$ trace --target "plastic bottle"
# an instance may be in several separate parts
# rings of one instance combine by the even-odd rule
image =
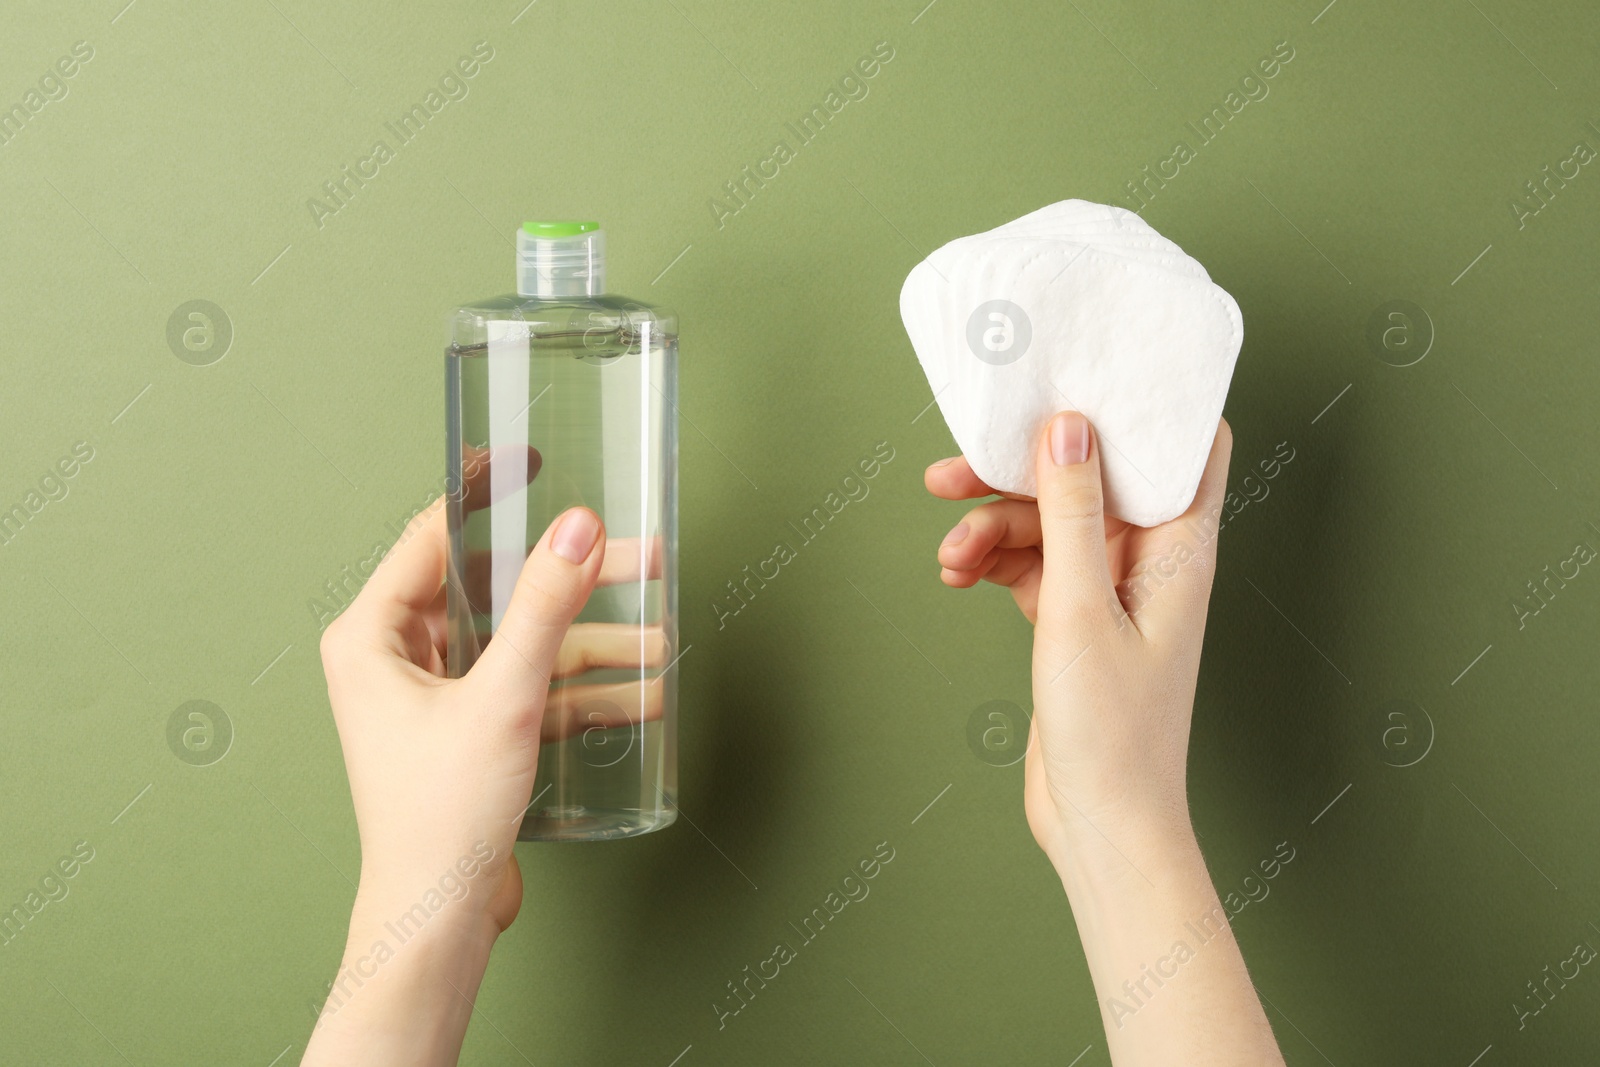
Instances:
[[[450,563],[447,585],[450,677],[462,677],[494,636],[527,554],[560,512],[581,504],[600,514],[608,534],[600,582],[564,641],[544,715],[536,781],[518,838],[525,840],[594,840],[645,834],[676,820],[676,384],[677,318],[672,312],[605,293],[605,232],[594,222],[528,222],[517,233],[517,293],[460,306],[451,314],[446,357]]]

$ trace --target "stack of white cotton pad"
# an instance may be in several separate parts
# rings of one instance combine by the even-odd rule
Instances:
[[[1242,339],[1242,319],[1233,298],[1210,280],[1202,266],[1130,211],[1068,199],[989,231],[948,242],[913,269],[902,289],[900,314],[950,430],[978,476],[997,491],[1036,495],[1034,456],[1043,427],[1054,413],[1071,408],[1085,413],[1097,430],[1108,514],[1139,525],[1154,526],[1180,515],[1192,501],[1212,443]]]

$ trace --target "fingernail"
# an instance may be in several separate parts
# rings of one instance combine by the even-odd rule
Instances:
[[[558,555],[575,564],[583,562],[592,551],[599,537],[600,525],[597,516],[585,509],[575,509],[561,519],[551,539],[551,548]]]
[[[1075,465],[1087,461],[1089,449],[1089,431],[1088,422],[1082,414],[1075,411],[1066,411],[1055,417],[1050,428],[1052,457],[1057,466]]]
[[[965,540],[970,532],[970,527],[965,521],[952,528],[942,542],[940,547],[947,547],[958,544]]]
[[[958,457],[948,457],[950,458],[943,459],[932,464],[930,469],[935,469],[947,466],[955,461]]]

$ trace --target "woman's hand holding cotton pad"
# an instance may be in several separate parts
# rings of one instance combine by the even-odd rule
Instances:
[[[902,288],[900,314],[955,441],[980,479],[999,492],[1036,495],[1033,460],[1039,434],[1052,414],[1067,409],[1082,411],[1097,428],[1107,514],[1141,526],[1156,526],[1183,513],[1192,501],[1210,450],[1242,339],[1242,319],[1232,296],[1211,282],[1203,267],[1130,211],[1068,199],[989,231],[948,242],[913,269]]]

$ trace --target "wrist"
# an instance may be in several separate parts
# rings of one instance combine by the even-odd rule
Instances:
[[[364,847],[359,883],[351,915],[352,937],[360,925],[406,942],[424,929],[455,932],[456,936],[473,941],[484,923],[496,934],[508,923],[495,924],[486,919],[508,875],[517,873],[513,862],[482,841],[470,851],[464,851],[454,863],[425,860],[410,854],[393,854],[393,849],[370,855]],[[520,878],[516,878],[516,894],[520,899]]]
[[[1195,872],[1207,876],[1186,805],[1154,802],[1137,803],[1126,799],[1116,804],[1091,805],[1057,802],[1053,833],[1039,842],[1070,892],[1076,887],[1114,887],[1129,881],[1147,889],[1164,886],[1176,879],[1187,883]]]
[[[1078,831],[1063,832],[1054,847],[1046,849],[1067,896],[1085,946],[1093,943],[1130,960],[1170,946],[1172,939],[1182,934],[1184,921],[1208,917],[1217,898],[1198,842],[1186,813],[1181,819],[1165,815],[1158,817],[1096,818],[1093,827],[1080,817]]]
[[[412,893],[392,884],[371,884],[364,877],[352,906],[344,963],[354,963],[364,956],[381,954],[398,960],[406,954],[438,964],[457,956],[463,960],[486,959],[501,929],[487,914],[488,892],[478,887],[459,896],[447,896],[430,887]]]
[[[459,1047],[499,928],[486,914],[465,907],[465,900],[431,913],[423,903],[398,904],[392,896],[363,885],[354,906],[345,951],[316,1024],[316,1034],[307,1058],[313,1050],[339,1064],[430,1064],[453,1061],[448,1050]]]

